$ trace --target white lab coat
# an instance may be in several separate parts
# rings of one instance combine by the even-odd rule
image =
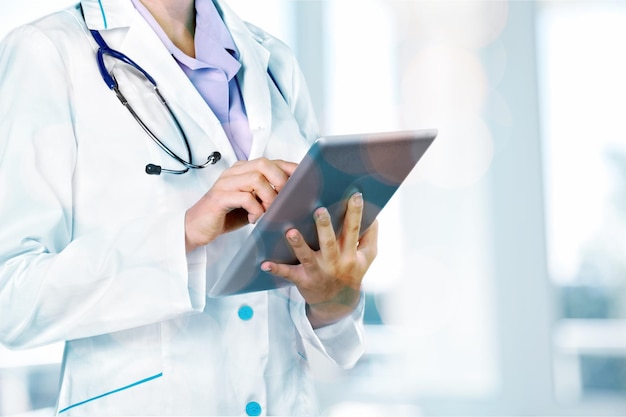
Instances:
[[[362,302],[353,315],[333,325],[313,331],[305,315],[305,303],[295,287],[210,300],[205,294],[214,279],[224,270],[250,228],[225,235],[186,256],[184,242],[184,212],[208,190],[221,172],[237,159],[216,117],[129,0],[95,0],[82,0],[87,26],[77,7],[65,10],[13,31],[0,47],[0,341],[10,347],[25,348],[63,340],[66,344],[57,412],[66,415],[247,415],[295,415],[316,414],[304,340],[343,367],[351,367],[362,354]],[[253,136],[250,158],[265,157],[299,161],[316,135],[316,123],[300,70],[286,46],[262,31],[239,20],[220,0],[216,2],[239,50],[244,70],[238,75]],[[196,163],[217,149],[223,156],[218,164],[182,175],[148,176],[143,169],[148,162],[176,169],[180,167],[156,147],[101,79],[95,59],[95,44],[86,27],[99,29],[111,47],[121,50],[147,70],[157,81],[189,137]],[[146,105],[144,120],[183,156],[182,143],[158,106]],[[115,74],[133,103],[151,103],[152,93],[127,68]],[[268,76],[268,65],[275,81]]]

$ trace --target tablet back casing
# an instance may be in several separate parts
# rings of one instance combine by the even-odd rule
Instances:
[[[335,232],[340,233],[348,198],[355,192],[362,192],[364,201],[364,209],[361,227],[361,234],[366,230],[418,162],[437,135],[436,129],[414,131],[375,133],[321,137],[313,144],[294,173],[233,258],[225,273],[215,283],[208,293],[213,297],[266,290],[291,285],[288,281],[261,270],[260,265],[264,260],[272,260],[280,263],[297,264],[297,260],[286,240],[285,233],[292,228],[298,229],[311,248],[320,249],[312,213],[319,207],[326,207],[330,214]]]

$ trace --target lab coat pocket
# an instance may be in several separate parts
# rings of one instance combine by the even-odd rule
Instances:
[[[161,398],[157,395],[163,375],[160,323],[142,327],[94,337],[66,342],[64,358],[65,363],[57,413],[64,415],[136,415],[159,414],[162,410]]]

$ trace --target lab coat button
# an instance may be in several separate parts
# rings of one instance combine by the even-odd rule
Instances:
[[[247,321],[253,318],[254,313],[253,309],[249,306],[245,305],[239,308],[238,314],[239,318],[244,321]]]
[[[259,403],[255,402],[251,402],[246,405],[246,412],[248,416],[260,416],[262,411],[262,409]]]

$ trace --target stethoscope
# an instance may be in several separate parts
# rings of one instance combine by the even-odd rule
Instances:
[[[192,155],[190,145],[186,135],[179,122],[165,99],[161,94],[153,77],[126,55],[109,47],[108,45],[97,30],[90,30],[91,33],[98,45],[97,57],[99,70],[104,81],[109,88],[114,91],[121,103],[126,107],[137,122],[150,137],[165,153],[185,167],[181,170],[166,169],[154,164],[148,164],[145,168],[145,172],[150,175],[160,175],[161,173],[178,174],[183,174],[187,172],[191,169],[201,169],[218,162],[221,158],[221,154],[216,151],[209,155],[207,161],[203,164],[196,164],[192,163]],[[187,161],[175,153],[156,136],[141,119],[120,90],[114,75],[108,72],[105,65],[104,60],[105,55],[121,61],[131,66],[141,73],[153,86],[153,90],[161,103],[167,110],[184,142],[187,153]]]

